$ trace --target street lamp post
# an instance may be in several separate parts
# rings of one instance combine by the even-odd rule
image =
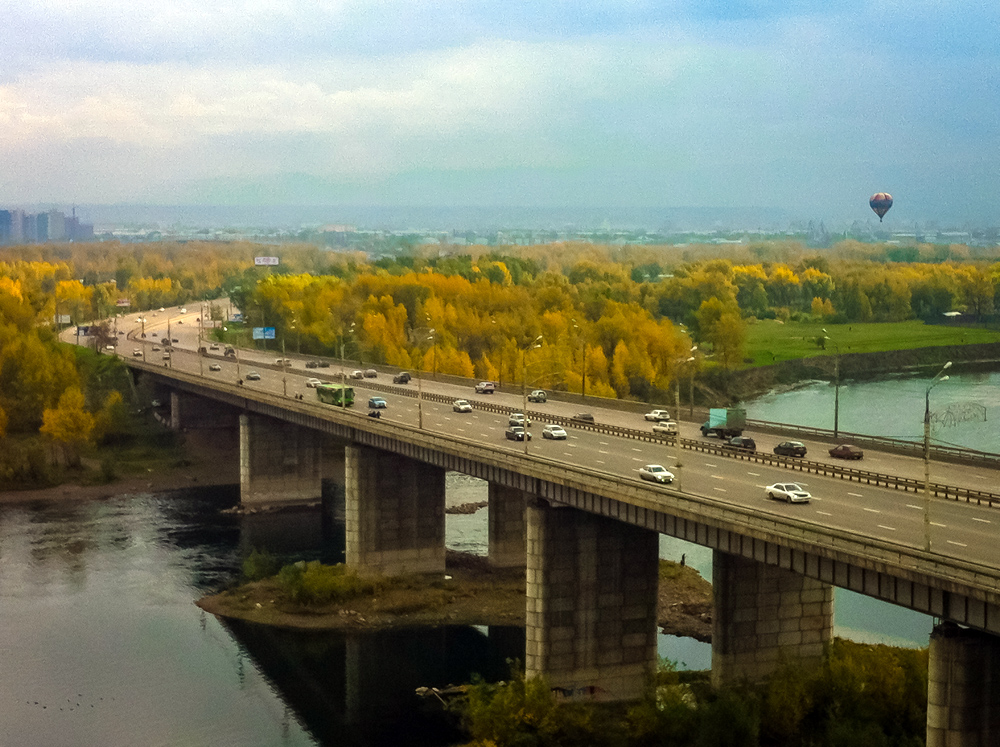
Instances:
[[[586,342],[581,329],[577,324],[575,319],[572,319],[574,330],[575,328],[580,335],[581,339],[581,399],[585,401],[586,377],[586,370],[587,366],[586,357]]]
[[[528,428],[527,403],[527,390],[526,386],[527,372],[527,362],[526,357],[529,350],[540,348],[543,336],[539,335],[529,346],[522,350],[522,366],[523,370],[522,383],[522,394],[523,404],[522,408],[523,422],[523,432],[524,454],[528,454],[529,433]]]
[[[834,441],[839,440],[839,394],[840,378],[839,357],[840,357],[838,344],[829,336],[825,328],[821,330],[824,334],[824,339],[829,341],[835,346],[835,402],[834,425]]]
[[[675,466],[678,491],[682,492],[681,479],[681,449],[680,444],[679,423],[678,426],[678,432],[674,435],[675,455]],[[675,383],[675,422],[679,421],[680,401],[680,383],[679,368]],[[693,355],[679,362],[681,365],[692,362],[696,359]],[[691,352],[697,351],[697,346],[692,346]]]
[[[930,536],[930,419],[929,396],[931,389],[938,384],[950,378],[943,373],[952,366],[952,362],[948,361],[925,388],[925,408],[923,426],[924,489],[924,550],[929,552],[931,543]]]
[[[345,339],[347,334],[352,334],[356,323],[352,322],[347,332],[341,336],[340,347],[341,381],[342,385],[340,395],[342,409],[346,409],[346,380],[345,357]]]
[[[422,362],[421,360],[417,367],[418,377],[418,428],[422,430]],[[430,340],[436,345],[435,334],[435,329],[431,328],[427,337],[426,340]]]

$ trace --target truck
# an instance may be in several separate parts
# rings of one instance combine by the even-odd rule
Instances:
[[[709,413],[709,419],[701,427],[702,435],[706,437],[715,436],[721,439],[727,439],[737,436],[741,436],[746,425],[746,411],[741,408],[710,408]]]
[[[325,383],[316,386],[317,399],[323,403],[340,407],[349,406],[353,406],[354,402],[355,394],[353,387],[339,384],[329,383]]]

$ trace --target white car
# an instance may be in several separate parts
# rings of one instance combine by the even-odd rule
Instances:
[[[308,378],[306,382],[306,388],[316,388],[324,382],[316,378]]]
[[[567,434],[563,427],[556,424],[548,424],[543,429],[542,434],[543,438],[558,440],[563,440],[567,438]]]
[[[661,421],[652,426],[652,431],[655,433],[661,435],[676,436],[679,432],[677,423],[674,421]]]
[[[465,400],[460,399],[453,402],[453,411],[460,413],[468,413],[472,412],[473,408],[469,402]]]
[[[811,498],[811,494],[795,483],[776,483],[765,488],[767,497],[771,499],[782,500],[789,502],[809,502]]]
[[[364,371],[360,370],[355,370],[350,374],[350,378],[355,379],[364,379]]]
[[[222,370],[222,368],[220,364],[217,363],[215,364],[210,365],[209,370],[214,372],[218,372]]]
[[[519,412],[510,413],[508,425],[513,426],[530,426],[532,423],[530,418],[526,418],[524,414]]]
[[[658,422],[670,420],[670,416],[668,411],[663,409],[656,409],[644,415],[645,420],[648,421]]]
[[[187,309],[185,308],[181,308],[180,311],[180,313],[187,313]]]
[[[134,348],[131,354],[135,357],[140,357],[143,355],[142,350],[138,348]]]
[[[675,476],[661,465],[653,464],[649,464],[639,469],[639,475],[641,479],[652,481],[663,484],[671,484]]]

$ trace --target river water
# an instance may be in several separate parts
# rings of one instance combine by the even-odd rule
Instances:
[[[358,637],[278,631],[244,624],[224,625],[192,603],[236,577],[246,548],[266,546],[294,557],[342,558],[343,527],[308,514],[263,520],[220,513],[238,502],[237,489],[200,489],[156,496],[130,495],[101,501],[0,506],[0,747],[104,745],[262,746],[283,745],[445,745],[454,735],[439,710],[414,698],[414,687],[468,681],[475,671],[490,679],[504,677],[507,658],[522,656],[524,640],[522,629],[446,628]],[[925,379],[842,385],[841,429],[920,440]],[[837,589],[835,604],[836,634],[858,640],[924,647],[931,628],[931,618]],[[932,409],[975,400],[986,409],[987,421],[959,423],[934,435],[945,442],[998,451],[994,412],[1000,400],[1000,376],[955,376],[933,389]],[[832,387],[820,383],[746,404],[749,417],[827,427],[832,425]],[[446,537],[449,548],[486,554],[488,514],[482,509],[472,515],[448,515]],[[685,668],[709,668],[710,645],[660,635],[660,653]],[[661,557],[685,561],[711,579],[711,551],[670,538],[661,538]],[[486,484],[463,475],[448,475],[448,505],[485,500]]]

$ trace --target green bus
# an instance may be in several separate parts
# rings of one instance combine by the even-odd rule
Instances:
[[[349,406],[353,406],[355,394],[353,387],[340,384],[330,383],[325,383],[317,386],[316,389],[317,397],[320,402],[340,407]]]

